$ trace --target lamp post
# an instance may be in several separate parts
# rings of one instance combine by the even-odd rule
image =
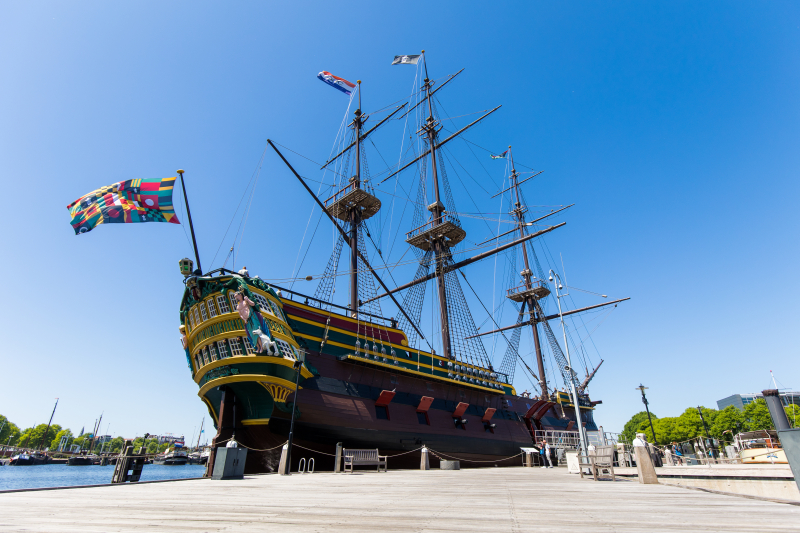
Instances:
[[[571,361],[569,349],[566,334],[566,329],[563,317],[560,298],[564,295],[560,292],[563,288],[559,275],[551,269],[549,273],[549,281],[553,283],[556,291],[559,313],[564,341],[565,351],[570,379],[570,391],[576,414],[581,452],[584,457],[588,458],[588,449],[580,411],[579,402]],[[554,284],[554,276],[559,281]]]
[[[651,416],[649,410],[649,404],[646,398],[645,391],[649,387],[645,387],[641,384],[635,389],[640,391],[642,395],[642,402],[644,403],[646,410],[650,427],[653,434],[654,442],[655,445],[658,445],[656,434],[652,423]]]
[[[302,366],[305,359],[305,351],[301,350],[298,357],[293,366],[297,371],[294,395],[294,399],[291,413],[290,430],[287,443],[287,450],[285,467],[285,471],[280,474],[289,475],[291,471],[291,455],[293,439],[293,433],[295,417],[295,412],[298,402],[299,381],[301,374]]]

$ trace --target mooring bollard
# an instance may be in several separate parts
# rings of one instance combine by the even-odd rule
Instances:
[[[643,484],[658,484],[658,481],[651,456],[647,447],[645,446],[634,446],[638,476],[639,482]]]
[[[287,465],[288,443],[283,445],[279,465],[279,475],[290,475],[289,468],[290,465]]]
[[[429,459],[429,453],[427,448],[423,446],[421,450],[420,470],[430,470]]]
[[[342,443],[338,442],[336,446],[335,459],[334,473],[341,473],[342,448]]]

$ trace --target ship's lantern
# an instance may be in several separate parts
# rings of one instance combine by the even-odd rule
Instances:
[[[190,276],[193,271],[193,260],[186,258],[184,258],[179,261],[179,265],[181,273],[186,277]]]

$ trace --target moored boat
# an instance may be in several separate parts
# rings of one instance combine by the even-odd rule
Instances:
[[[185,451],[179,448],[172,447],[167,449],[163,454],[156,455],[153,459],[153,464],[173,466],[179,466],[187,464],[189,461],[189,456]]]

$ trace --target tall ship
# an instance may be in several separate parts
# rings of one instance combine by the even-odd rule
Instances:
[[[586,308],[562,311],[559,291],[564,289],[556,272],[543,272],[533,242],[566,223],[547,224],[566,207],[532,218],[522,186],[536,174],[525,177],[515,167],[511,148],[493,158],[506,158],[505,188],[492,198],[505,197],[507,231],[494,230],[485,242],[466,241],[467,230],[455,203],[447,171],[452,156],[447,145],[497,110],[498,106],[448,136],[438,93],[462,71],[435,81],[428,77],[424,52],[418,56],[401,56],[394,64],[413,64],[421,80],[406,102],[369,113],[362,111],[361,82],[354,84],[323,71],[319,78],[347,93],[355,112],[342,125],[332,155],[320,168],[321,179],[335,177],[329,194],[318,196],[293,166],[295,153],[283,153],[271,139],[268,144],[285,166],[285,177],[300,181],[335,237],[332,252],[312,295],[269,282],[265,264],[258,270],[267,280],[232,267],[203,271],[194,240],[195,261],[183,259],[180,264],[186,286],[180,304],[180,329],[191,376],[217,430],[211,447],[225,446],[232,440],[248,448],[247,473],[275,471],[294,417],[293,468],[302,457],[314,458],[318,469],[331,469],[337,442],[348,448],[378,448],[397,467],[419,467],[419,447],[430,448],[433,460],[460,459],[463,466],[519,465],[520,450],[551,436],[575,446],[582,436],[599,432],[592,413],[599,402],[591,399],[586,388],[599,367],[571,365],[565,329],[562,348],[558,333],[562,317],[615,304],[623,300],[607,301]],[[413,218],[397,246],[405,246],[417,267],[412,280],[395,280],[388,261],[373,239],[377,227],[371,222],[382,209],[380,183],[403,179],[405,189],[416,187]],[[482,302],[469,278],[468,265],[500,254],[511,266],[507,290],[501,295],[516,312],[515,322],[500,324]],[[390,123],[406,124],[402,161],[380,174],[371,175],[365,154],[374,134]],[[507,346],[500,362],[490,359],[483,341],[490,334]],[[489,331],[478,330],[469,302],[491,318]],[[533,354],[519,353],[521,332],[532,333]],[[530,390],[519,392],[513,384],[518,367],[530,383]],[[423,319],[423,307],[432,315]]]

